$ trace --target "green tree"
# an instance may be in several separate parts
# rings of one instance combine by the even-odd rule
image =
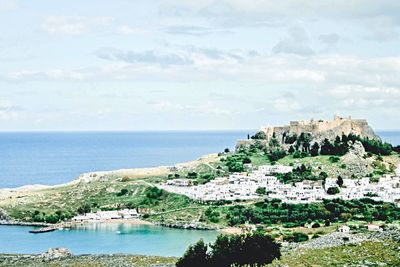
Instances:
[[[208,262],[207,247],[204,242],[203,240],[200,240],[194,245],[189,246],[189,247],[181,258],[179,258],[176,264],[177,267],[200,267],[207,266]]]
[[[256,189],[256,193],[260,195],[265,195],[266,193],[266,188],[264,187],[259,187]]]
[[[319,151],[320,147],[318,143],[316,141],[312,146],[310,151],[310,155],[314,157],[319,155]]]
[[[328,194],[333,195],[340,193],[340,189],[337,187],[329,187],[327,191]]]
[[[266,139],[266,135],[265,132],[261,131],[259,132],[258,132],[253,136],[250,138],[255,139],[264,140]]]
[[[336,182],[339,187],[342,187],[344,182],[342,177],[340,176],[338,176],[337,181],[338,182]]]

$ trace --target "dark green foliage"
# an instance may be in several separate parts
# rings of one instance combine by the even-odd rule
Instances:
[[[333,195],[340,193],[340,189],[337,187],[329,187],[327,191],[328,194]]]
[[[276,177],[281,181],[285,183],[290,183],[299,182],[305,180],[317,180],[321,179],[321,178],[312,174],[312,170],[311,166],[307,166],[303,164],[302,165],[296,168],[294,168],[292,172],[283,174],[276,174]]]
[[[45,221],[48,223],[56,223],[60,221],[58,220],[60,220],[58,216],[54,214],[49,214],[51,215],[47,215],[45,218]]]
[[[181,258],[177,260],[176,266],[179,267],[199,267],[208,266],[207,263],[207,245],[205,245],[203,240],[199,240],[196,244],[189,246],[189,247]]]
[[[195,172],[188,172],[187,176],[190,180],[191,179],[197,178],[198,174]]]
[[[297,134],[293,134],[291,135],[286,135],[284,139],[284,143],[287,144],[292,144],[296,142],[297,140]]]
[[[312,141],[312,137],[311,134],[307,133],[301,133],[298,137],[296,141],[296,143],[297,147],[301,147],[302,148],[302,152],[307,152],[307,154],[310,150],[310,142]]]
[[[313,224],[312,223],[312,228],[319,228],[320,226],[321,225],[317,222]]]
[[[292,154],[293,158],[304,158],[310,155],[306,152],[302,151],[300,151],[297,150]]]
[[[266,139],[266,135],[265,132],[259,131],[261,132],[257,132],[253,137],[252,135],[251,139],[255,139],[264,140]]]
[[[286,152],[283,150],[276,150],[271,152],[267,155],[268,157],[268,159],[272,162],[278,161],[280,159],[285,157],[286,156]]]
[[[87,203],[83,205],[78,208],[77,211],[79,214],[83,214],[91,212],[91,205]]]
[[[270,263],[275,259],[279,259],[281,255],[280,252],[280,245],[275,242],[270,236],[265,235],[260,232],[255,232],[257,233],[246,235],[220,235],[214,243],[215,244],[210,244],[211,251],[207,252],[207,247],[201,240],[195,245],[190,247],[185,253],[183,257],[179,259],[176,265],[178,267],[204,267],[202,266],[217,267],[244,266],[259,266]]]
[[[296,151],[295,150],[292,145],[291,145],[288,150],[289,155],[290,154],[292,154]]]
[[[57,223],[65,219],[68,219],[72,217],[73,215],[70,213],[66,211],[57,210],[55,213],[51,214],[46,214],[43,212],[44,213],[39,212],[41,211],[35,210],[31,216],[31,220],[35,222],[36,222]]]
[[[219,222],[220,218],[220,214],[219,212],[215,210],[216,209],[211,207],[207,209],[204,214],[210,222],[217,223]]]
[[[321,145],[321,149],[320,154],[323,155],[332,155],[333,151],[333,146],[331,142],[327,139],[324,139],[324,140]]]
[[[215,177],[215,175],[211,173],[204,173],[206,174],[201,174],[200,177],[198,177],[196,181],[198,185],[199,184],[205,184],[214,179]]]
[[[342,177],[340,176],[338,176],[337,181],[338,186],[341,187],[342,187],[344,182]]]
[[[322,172],[319,173],[318,178],[321,180],[325,180],[328,176],[328,174],[327,173],[322,171]]]
[[[283,238],[284,241],[293,242],[301,242],[308,241],[309,239],[308,235],[304,233],[300,232],[296,232],[286,235],[284,235]]]
[[[277,138],[276,137],[272,137],[269,142],[269,148],[271,149],[275,149],[281,146],[280,145],[280,144]]]
[[[124,188],[120,190],[121,191],[116,194],[118,196],[123,196],[127,194],[128,194],[129,190],[125,188]]]
[[[313,156],[317,156],[319,155],[319,151],[320,147],[318,143],[316,141],[312,146],[310,151],[310,155]]]
[[[340,157],[336,156],[331,156],[330,155],[329,160],[331,163],[336,163],[340,161]]]
[[[256,193],[260,195],[265,195],[266,193],[266,188],[264,187],[259,187],[256,189]]]
[[[251,159],[249,157],[245,157],[242,161],[243,164],[250,164],[251,163]]]
[[[285,203],[278,199],[266,200],[251,206],[245,206],[239,205],[227,207],[222,210],[225,215],[229,225],[233,226],[243,224],[247,222],[254,224],[263,223],[263,224],[292,223],[292,227],[305,224],[310,219],[313,221],[323,221],[330,224],[330,222],[340,220],[342,214],[349,213],[357,217],[361,220],[369,221],[370,220],[378,220],[391,221],[400,219],[400,208],[393,203],[387,203],[365,198],[358,200],[354,200],[348,201],[339,199],[325,200],[321,203],[297,204],[291,204]]]
[[[145,197],[141,202],[141,204],[147,206],[156,205],[157,203],[165,198],[167,194],[167,192],[163,190],[156,187],[147,187],[144,192],[145,192]]]
[[[363,145],[365,149],[366,152],[369,152],[376,155],[390,155],[393,150],[393,146],[390,144],[385,142],[384,144],[383,142],[376,140],[371,140],[367,138],[362,138],[362,137],[351,134],[346,138],[351,141],[360,141]]]
[[[230,172],[240,172],[244,171],[243,162],[248,162],[250,159],[250,163],[251,161],[248,154],[243,152],[238,152],[233,155],[227,156],[227,157],[224,162]]]

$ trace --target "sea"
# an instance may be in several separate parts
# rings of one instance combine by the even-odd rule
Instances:
[[[196,159],[206,154],[220,152],[227,148],[234,149],[236,140],[246,138],[248,134],[255,131],[244,130],[240,131],[166,132],[76,132],[0,133],[0,188],[12,188],[29,184],[41,184],[52,185],[68,182],[85,172],[165,165],[171,165]],[[142,255],[181,256],[189,245],[201,239],[207,243],[216,239],[218,231],[208,231],[172,229],[158,226],[146,225],[132,225],[116,223],[108,224],[99,223],[71,230],[60,230],[53,232],[41,234],[29,234],[32,227],[0,226],[0,253],[40,253],[51,247],[64,247],[69,249],[75,254],[98,254],[125,253]],[[400,146],[400,131],[380,131],[378,133],[384,141]]]
[[[127,168],[150,167],[165,165],[169,166],[178,163],[194,160],[206,154],[221,152],[226,148],[234,149],[236,139],[247,138],[248,131],[242,131],[210,131],[188,132],[6,132],[0,133],[0,188],[12,188],[30,184],[36,184],[53,185],[68,182],[85,172],[113,170]]]

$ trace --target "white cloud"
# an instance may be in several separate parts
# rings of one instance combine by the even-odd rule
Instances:
[[[135,27],[126,25],[122,25],[117,28],[117,32],[124,35],[136,35],[145,33],[147,31],[144,29],[139,27]]]
[[[113,17],[92,17],[94,18],[75,16],[50,16],[45,18],[42,24],[42,29],[46,32],[52,35],[80,35],[88,32],[91,28],[98,27],[105,27],[110,25],[113,21]]]

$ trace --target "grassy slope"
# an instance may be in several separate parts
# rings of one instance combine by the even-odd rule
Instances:
[[[399,243],[391,242],[377,242],[379,241],[372,242],[368,241],[360,244],[347,245],[343,246],[321,249],[310,249],[299,252],[290,253],[283,256],[280,260],[273,262],[270,266],[278,267],[279,266],[297,267],[316,266],[394,266],[400,266],[400,247]]]
[[[208,207],[191,201],[187,197],[174,194],[166,194],[161,200],[151,204],[142,205],[142,203],[145,198],[145,189],[155,183],[166,180],[169,174],[178,174],[182,177],[186,177],[188,173],[193,171],[197,172],[199,177],[204,174],[211,173],[216,176],[218,171],[222,174],[227,174],[227,170],[223,163],[220,161],[221,157],[214,157],[198,164],[190,164],[191,168],[184,168],[174,172],[165,173],[158,176],[147,175],[137,176],[130,178],[125,174],[117,175],[109,179],[101,181],[93,181],[89,183],[81,183],[54,188],[21,193],[10,199],[0,200],[0,207],[7,211],[8,214],[14,218],[28,221],[32,219],[32,215],[35,210],[48,214],[52,214],[59,210],[71,215],[76,214],[79,207],[85,204],[95,205],[95,209],[104,208],[115,209],[120,208],[129,203],[136,207],[138,206],[151,209],[155,212],[162,214],[149,217],[149,220],[154,221],[166,220],[169,221],[175,220],[188,221],[198,220]],[[311,164],[316,173],[323,171],[329,173],[341,168],[339,163],[331,163],[328,156],[308,157],[294,160],[292,156],[287,156],[279,161],[280,164],[288,165],[292,163],[295,164]],[[268,164],[269,160],[264,155],[254,154],[251,158],[254,166],[258,166],[264,164]],[[384,157],[385,162],[399,162],[398,156]],[[123,188],[128,189],[129,193],[123,196],[116,196]],[[226,225],[224,218],[221,218],[220,225]],[[247,205],[252,203],[241,203]]]

